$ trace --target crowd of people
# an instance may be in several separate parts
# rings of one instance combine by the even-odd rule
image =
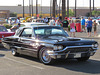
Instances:
[[[70,32],[70,37],[75,37],[76,27],[76,25],[75,20],[71,19],[68,19],[66,16],[62,22],[62,19],[60,18],[56,18],[52,17],[49,21],[47,17],[45,18],[44,16],[43,20],[44,22],[50,25],[58,26],[63,27],[64,27],[65,31]],[[83,16],[82,18],[81,21],[81,32],[87,32],[88,33],[88,37],[92,36],[91,35],[92,29],[94,30],[94,36],[97,36],[97,24],[95,20],[93,22],[90,18],[90,16],[86,22]],[[11,26],[14,22],[14,24],[18,24],[13,26],[12,25],[11,31],[14,32],[20,27],[20,18],[16,18],[12,23],[11,19],[7,20],[7,21]],[[27,22],[30,22],[32,21],[29,21],[29,18]]]
[[[55,20],[55,19],[53,16],[49,23],[49,25],[61,26],[64,27],[67,32],[69,32],[68,27],[70,27],[70,37],[75,37],[76,28],[76,24],[74,20],[72,19],[68,20],[68,19],[66,16],[65,18],[62,22],[60,19]],[[97,36],[97,24],[95,20],[93,22],[92,19],[89,17],[87,21],[85,21],[84,17],[82,17],[81,22],[81,32],[85,32],[86,33],[87,32],[88,33],[88,37],[91,37],[92,29],[94,30],[94,36]]]
[[[91,20],[90,16],[86,22],[85,19],[82,17],[81,23],[82,27],[82,29],[85,33],[86,31],[86,27],[87,29],[88,37],[90,37],[92,32],[92,28],[94,31],[94,36],[97,36],[97,24],[95,20],[93,22],[92,19]]]

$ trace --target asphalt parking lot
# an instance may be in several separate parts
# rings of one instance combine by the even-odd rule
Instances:
[[[21,55],[18,57],[16,57],[12,56],[11,51],[4,48],[0,48],[0,75],[92,75],[90,74],[96,75],[100,75],[100,50],[98,50],[96,54],[90,58],[87,62],[79,62],[76,60],[59,60],[61,61],[57,60],[54,64],[50,65],[45,65],[41,63],[40,62],[37,58],[29,57],[30,56]],[[93,39],[97,41],[100,43],[99,37],[98,39],[96,38]],[[100,46],[99,47],[100,49]]]

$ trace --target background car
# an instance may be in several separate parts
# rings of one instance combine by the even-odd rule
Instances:
[[[16,33],[12,32],[8,32],[8,30],[6,29],[7,28],[1,25],[0,26],[0,46],[1,44],[1,39],[8,36],[12,36]]]
[[[21,27],[26,26],[31,26],[42,25],[48,25],[46,23],[34,22],[28,22],[24,23],[20,23],[21,25]]]

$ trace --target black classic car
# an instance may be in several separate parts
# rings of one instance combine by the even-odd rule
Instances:
[[[84,61],[88,60],[90,56],[93,56],[98,48],[98,43],[96,41],[90,40],[79,38],[73,38],[68,36],[67,32],[64,31],[62,27],[52,26],[47,25],[43,26],[39,26],[39,25],[37,26],[32,26],[19,28],[14,36],[6,37],[2,39],[2,42],[5,48],[13,50],[12,51],[12,55],[16,56],[20,54],[28,55],[31,56],[39,58],[41,62],[45,64],[49,64],[53,62],[56,59],[69,59],[73,58],[78,60],[79,61]]]

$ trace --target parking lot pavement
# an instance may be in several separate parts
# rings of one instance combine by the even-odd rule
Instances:
[[[11,55],[11,51],[3,48],[0,48],[0,75],[92,75],[90,74],[96,75],[100,75],[100,51],[98,50],[96,54],[90,58],[87,62],[79,62],[76,60],[59,60],[54,63],[55,64],[49,65],[45,65],[41,63],[40,62],[37,58],[29,57],[30,56],[20,55],[19,57],[15,57]],[[98,39],[96,39],[99,43]],[[99,47],[100,49],[100,46]]]

